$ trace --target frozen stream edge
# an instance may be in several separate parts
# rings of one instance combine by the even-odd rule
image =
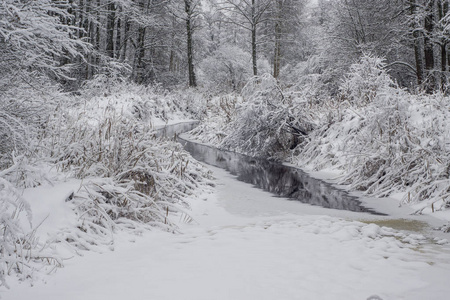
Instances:
[[[67,261],[64,268],[46,278],[47,283],[37,282],[34,287],[16,282],[11,285],[11,290],[0,293],[3,300],[47,299],[84,300],[163,299],[214,300],[333,299],[351,300],[370,299],[418,299],[447,299],[450,292],[448,281],[450,274],[450,253],[448,245],[437,245],[426,240],[422,235],[399,232],[385,227],[353,221],[361,219],[361,213],[320,208],[293,201],[284,201],[252,186],[235,180],[234,176],[221,169],[210,167],[216,179],[217,186],[214,192],[206,191],[192,199],[192,216],[195,221],[178,223],[183,234],[175,235],[157,230],[143,233],[141,238],[122,233],[117,234],[116,250],[99,253],[87,252],[84,257],[76,257]],[[381,217],[364,214],[368,218],[378,219]]]
[[[297,169],[318,180],[327,182],[338,189],[344,190],[350,195],[361,201],[362,206],[372,209],[387,216],[374,215],[363,212],[358,212],[354,213],[344,210],[333,209],[327,208],[319,213],[326,215],[341,217],[351,220],[357,220],[395,228],[399,230],[408,230],[425,234],[430,237],[435,237],[439,239],[445,239],[450,237],[450,234],[445,233],[435,229],[447,223],[446,221],[435,217],[434,215],[413,215],[414,209],[408,206],[400,206],[398,200],[393,198],[377,198],[364,195],[362,192],[351,192],[344,186],[337,185],[335,181],[332,179],[335,174],[331,174],[328,172],[316,172],[312,173],[293,165],[289,164],[283,163],[286,167]],[[190,139],[188,134],[184,133],[179,135],[181,139],[194,144],[197,144],[216,149],[214,146],[206,144]],[[284,201],[283,197],[279,197],[280,201]],[[209,163],[207,167],[212,167]]]

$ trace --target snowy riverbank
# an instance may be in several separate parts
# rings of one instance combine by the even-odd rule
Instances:
[[[182,234],[175,235],[160,231],[144,232],[142,237],[134,237],[127,234],[119,234],[115,251],[107,251],[102,254],[89,252],[82,257],[75,257],[67,261],[64,268],[46,278],[46,283],[36,282],[33,288],[27,283],[13,283],[10,290],[0,293],[4,300],[41,299],[122,299],[126,297],[136,299],[348,299],[367,299],[374,294],[384,299],[445,299],[450,289],[446,282],[450,274],[450,250],[448,246],[433,243],[417,233],[411,234],[360,222],[348,221],[340,217],[348,218],[357,214],[320,208],[273,197],[269,194],[237,181],[224,171],[212,167],[217,185],[216,192],[202,195],[192,205],[193,222],[181,225]]]

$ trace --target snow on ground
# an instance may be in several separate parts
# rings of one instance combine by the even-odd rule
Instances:
[[[61,229],[67,226],[75,226],[76,222],[76,216],[70,206],[66,205],[65,200],[69,197],[71,193],[78,191],[82,182],[81,180],[75,179],[71,179],[51,184],[45,185],[25,190],[23,196],[27,200],[31,207],[33,224],[32,223],[33,228],[23,227],[26,229],[32,229],[37,227],[36,234],[44,240],[47,235],[51,235],[56,233]],[[28,222],[23,222],[23,226],[29,225]]]
[[[406,205],[401,204],[407,193],[405,192],[399,192],[391,194],[389,197],[371,197],[366,195],[362,192],[354,191],[350,191],[349,186],[338,185],[337,183],[342,175],[342,172],[332,169],[326,168],[322,170],[318,171],[302,168],[302,170],[306,172],[311,176],[318,179],[323,180],[345,190],[362,201],[364,206],[372,208],[376,211],[391,215],[387,219],[393,218],[402,219],[415,220],[426,223],[428,227],[436,228],[450,223],[450,210],[433,211],[431,205],[424,201],[412,204]],[[437,232],[434,234],[447,238],[448,234],[441,234]],[[293,164],[286,163],[287,166],[295,167]],[[415,214],[418,210],[422,210],[420,214]]]
[[[180,225],[183,233],[176,235],[156,230],[144,233],[141,238],[119,233],[114,251],[107,251],[102,254],[85,252],[83,257],[77,256],[66,261],[64,268],[45,278],[46,282],[36,282],[32,288],[26,283],[11,282],[11,289],[0,293],[4,300],[45,299],[85,300],[96,299],[196,299],[367,299],[374,295],[382,299],[447,299],[450,289],[448,282],[450,274],[450,248],[446,245],[438,245],[420,233],[407,233],[351,220],[361,218],[361,214],[324,209],[274,197],[247,184],[236,181],[233,176],[222,170],[212,168],[217,179],[217,191],[212,194],[204,194],[192,203],[194,222]]]

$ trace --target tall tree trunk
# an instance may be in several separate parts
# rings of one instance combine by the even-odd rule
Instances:
[[[275,33],[275,40],[274,55],[273,76],[274,78],[278,78],[280,72],[281,60],[281,46],[282,24],[282,20],[281,22],[282,14],[282,5],[283,5],[281,0],[277,0],[275,27],[274,29]]]
[[[115,16],[116,10],[115,3],[111,1],[108,5],[107,8],[108,14],[107,14],[106,35],[106,55],[112,58],[114,58],[114,36]]]
[[[256,42],[257,26],[256,14],[255,9],[256,9],[255,5],[255,0],[252,0],[251,15],[251,36],[252,40],[251,44],[252,48],[252,59],[253,71],[253,75],[256,76],[258,75],[257,68],[257,46]]]
[[[187,48],[188,64],[189,82],[189,86],[191,87],[195,87],[197,86],[195,73],[193,61],[193,49],[192,32],[193,30],[191,20],[192,17],[191,0],[185,0],[185,11],[187,15],[186,19],[187,41]]]
[[[434,28],[434,11],[433,13],[434,0],[430,0],[426,12],[424,30],[425,28],[424,45],[425,69],[426,71],[427,81],[426,90],[431,93],[435,88],[434,68],[435,64],[434,57],[434,45],[432,39]]]
[[[143,62],[145,55],[145,37],[146,29],[144,26],[140,26],[138,30],[138,39],[134,62],[133,66],[134,80],[137,83],[141,83],[145,80],[143,80],[144,67]]]
[[[94,41],[95,39],[94,50],[95,48],[93,65],[94,65],[98,68],[98,67],[100,63],[100,29],[101,23],[100,12],[101,0],[97,0],[96,14],[97,20],[95,24],[95,28],[94,35],[95,33]]]
[[[412,27],[413,33],[414,52],[415,58],[416,69],[417,83],[420,87],[424,82],[424,71],[423,48],[423,36],[420,30],[420,25],[417,21],[413,21]],[[410,6],[410,11],[412,18],[416,17],[418,5],[417,7],[417,0],[412,0]]]
[[[447,80],[448,65],[449,63],[448,58],[449,52],[448,54],[447,48],[448,42],[446,37],[442,37],[440,42],[441,60],[441,72],[442,70],[441,79],[441,89],[444,89],[444,85]],[[448,0],[447,0],[438,1],[439,20],[442,20],[447,14],[449,9],[449,5]]]
[[[120,59],[121,62],[125,61],[127,53],[127,49],[129,37],[129,33],[131,28],[131,22],[128,17],[125,17],[124,35],[123,39],[124,39],[123,43],[121,56]]]
[[[121,29],[121,14],[120,14],[122,9],[120,7],[118,8],[119,16],[117,17],[116,26],[116,32],[115,51],[115,57],[118,61],[120,58],[121,40],[122,37],[121,34],[122,27]]]
[[[94,47],[95,43],[95,29],[94,14],[90,15],[93,10],[93,1],[95,0],[86,0],[87,4],[86,10],[86,14],[88,17],[87,24],[88,29],[87,34],[89,38],[89,41]],[[96,54],[94,48],[94,51],[90,51],[88,59],[86,74],[86,79],[89,79],[93,77],[94,72],[95,58]]]
[[[77,10],[74,10],[72,4],[73,4],[73,0],[68,0],[68,6],[67,11],[70,16],[62,17],[63,16],[60,17],[61,21],[61,23],[66,25],[71,26],[76,24]],[[60,66],[63,66],[70,63],[70,56],[69,52],[65,49],[63,49],[62,54],[62,56],[60,56]],[[66,80],[62,79],[62,84],[66,83]]]
[[[88,18],[87,17],[84,10],[85,10],[85,4],[84,0],[81,0],[79,1],[77,17],[79,31],[78,29],[78,38],[82,38],[82,37],[86,36],[87,30],[87,23],[84,21]],[[85,0],[87,1],[89,0]]]
[[[169,71],[171,72],[175,72],[175,49],[174,51],[175,45],[175,32],[176,18],[174,15],[172,18],[171,43],[170,49],[169,66]]]

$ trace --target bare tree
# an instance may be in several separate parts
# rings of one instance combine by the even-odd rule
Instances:
[[[288,47],[292,46],[298,51],[300,39],[299,33],[302,29],[302,23],[300,19],[305,5],[305,0],[274,0],[271,8],[270,9],[270,24],[273,32],[270,37],[267,38],[271,40],[273,47],[273,77],[278,78],[282,64],[283,58]]]
[[[197,85],[196,78],[193,61],[193,32],[194,30],[192,22],[196,15],[196,8],[199,2],[191,0],[184,0],[186,17],[185,18],[186,23],[187,45],[188,70],[189,78],[189,87],[196,87]]]
[[[266,13],[273,3],[273,0],[225,0],[220,3],[222,11],[225,11],[226,21],[242,28],[250,32],[251,36],[251,47],[252,59],[253,75],[258,75],[257,62],[258,28],[260,24],[269,20],[268,16]]]

